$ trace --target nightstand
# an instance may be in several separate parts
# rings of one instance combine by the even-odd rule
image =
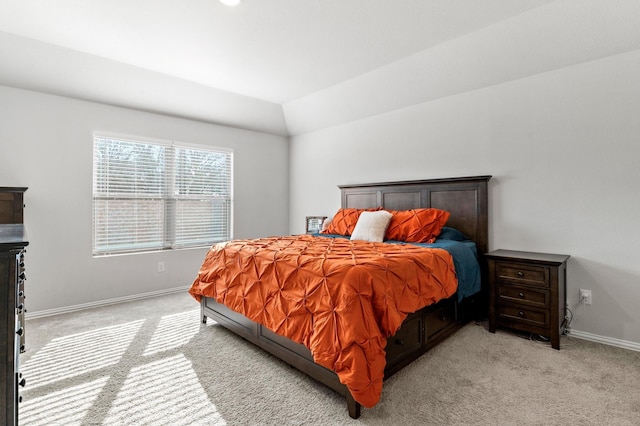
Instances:
[[[489,331],[494,334],[497,326],[509,328],[541,335],[550,339],[552,347],[559,350],[561,329],[564,325],[566,302],[566,263],[570,256],[564,255],[504,250],[497,250],[486,254],[489,278]]]

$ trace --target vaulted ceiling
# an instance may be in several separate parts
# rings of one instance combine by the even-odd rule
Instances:
[[[28,0],[0,0],[0,84],[279,134],[294,134],[333,124],[301,122],[299,116],[312,103],[340,87],[390,73],[402,79],[408,63],[415,62],[427,73],[432,73],[425,62],[434,61],[443,47],[456,49],[456,42],[474,33],[484,33],[488,43],[505,37],[504,33],[487,34],[507,21],[534,25],[526,17],[557,2],[550,0],[245,0],[233,9],[215,0]],[[548,37],[542,32],[529,38]]]

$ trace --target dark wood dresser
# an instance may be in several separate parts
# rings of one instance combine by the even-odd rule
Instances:
[[[566,263],[570,256],[564,255],[504,250],[497,250],[484,255],[488,263],[489,285],[489,331],[495,333],[497,326],[505,327],[536,334],[549,338],[553,348],[560,349],[560,341],[561,329],[564,325],[566,305]]]
[[[0,340],[0,353],[4,360],[0,370],[0,409],[3,410],[0,416],[0,425],[18,425],[18,404],[21,398],[18,389],[26,384],[19,371],[19,354],[25,348],[24,331],[24,313],[25,251],[28,241],[23,221],[23,195],[27,188],[14,188],[0,187],[0,284],[3,288],[0,292],[0,305],[2,310],[0,316],[0,333],[4,336]]]

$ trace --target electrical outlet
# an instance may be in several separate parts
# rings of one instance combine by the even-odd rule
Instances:
[[[158,262],[157,269],[158,273],[165,272],[165,262]]]
[[[580,290],[580,302],[585,304],[588,305],[592,305],[592,295],[591,290],[581,289]]]

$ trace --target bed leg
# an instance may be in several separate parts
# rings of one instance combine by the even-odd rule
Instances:
[[[200,309],[202,321],[203,324],[206,324],[207,322],[207,317],[204,312],[204,302],[202,301],[201,300]]]
[[[360,417],[361,413],[361,405],[353,399],[353,398],[351,394],[347,389],[346,393],[346,397],[349,416],[352,418],[356,419]]]

